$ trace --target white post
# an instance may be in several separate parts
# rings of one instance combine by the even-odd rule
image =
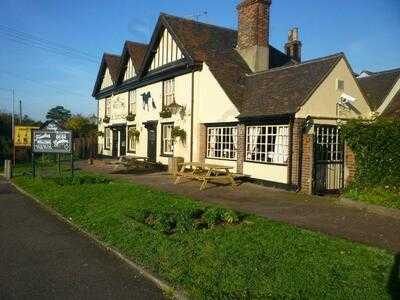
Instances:
[[[12,176],[12,170],[11,161],[9,160],[5,160],[4,163],[4,177],[8,180],[10,180]]]

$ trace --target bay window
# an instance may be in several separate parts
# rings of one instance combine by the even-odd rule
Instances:
[[[261,125],[259,126],[248,126],[246,129],[246,161],[265,163],[288,164],[289,148],[289,125]]]
[[[164,123],[166,124],[162,124],[162,154],[165,155],[169,156],[173,155],[173,145],[172,130],[174,126],[174,124],[172,123]]]
[[[222,159],[226,159],[235,160],[237,157],[237,126],[227,126],[223,127],[207,127],[207,158]]]

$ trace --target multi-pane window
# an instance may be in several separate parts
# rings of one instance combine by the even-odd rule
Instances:
[[[167,106],[173,103],[175,99],[175,79],[168,79],[170,80],[166,80],[163,82],[164,94],[164,106]]]
[[[105,101],[105,116],[110,116],[111,112],[111,100],[110,98],[106,98]]]
[[[167,124],[162,124],[162,153],[165,155],[173,155],[173,147],[172,130],[174,126],[173,123],[169,123]]]
[[[128,96],[129,100],[129,113],[132,114],[136,114],[137,104],[137,94],[136,90],[132,90],[134,91],[129,91]]]
[[[237,159],[237,126],[230,126],[228,127],[207,127],[207,158],[228,159]]]
[[[110,149],[111,147],[111,129],[109,128],[105,128],[104,136],[105,142],[104,148],[106,149]]]
[[[136,130],[136,125],[132,126],[129,126],[128,129],[128,151],[132,153],[136,153],[136,149],[137,139],[134,134]]]
[[[289,125],[269,125],[267,126],[263,125],[261,126],[248,126],[246,130],[246,160],[250,161],[266,163],[288,164],[289,142]]]

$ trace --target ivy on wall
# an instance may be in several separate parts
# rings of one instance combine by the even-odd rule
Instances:
[[[372,121],[353,120],[342,126],[342,131],[344,139],[355,155],[357,168],[354,183],[360,186],[389,186],[395,188],[400,188],[400,119],[379,119]]]

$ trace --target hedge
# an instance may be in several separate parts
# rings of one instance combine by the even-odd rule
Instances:
[[[357,120],[350,121],[342,127],[343,136],[347,144],[354,153],[356,158],[356,166],[357,166],[354,183],[360,186],[388,186],[396,188],[400,187],[400,120],[396,119],[378,119],[373,121]]]

